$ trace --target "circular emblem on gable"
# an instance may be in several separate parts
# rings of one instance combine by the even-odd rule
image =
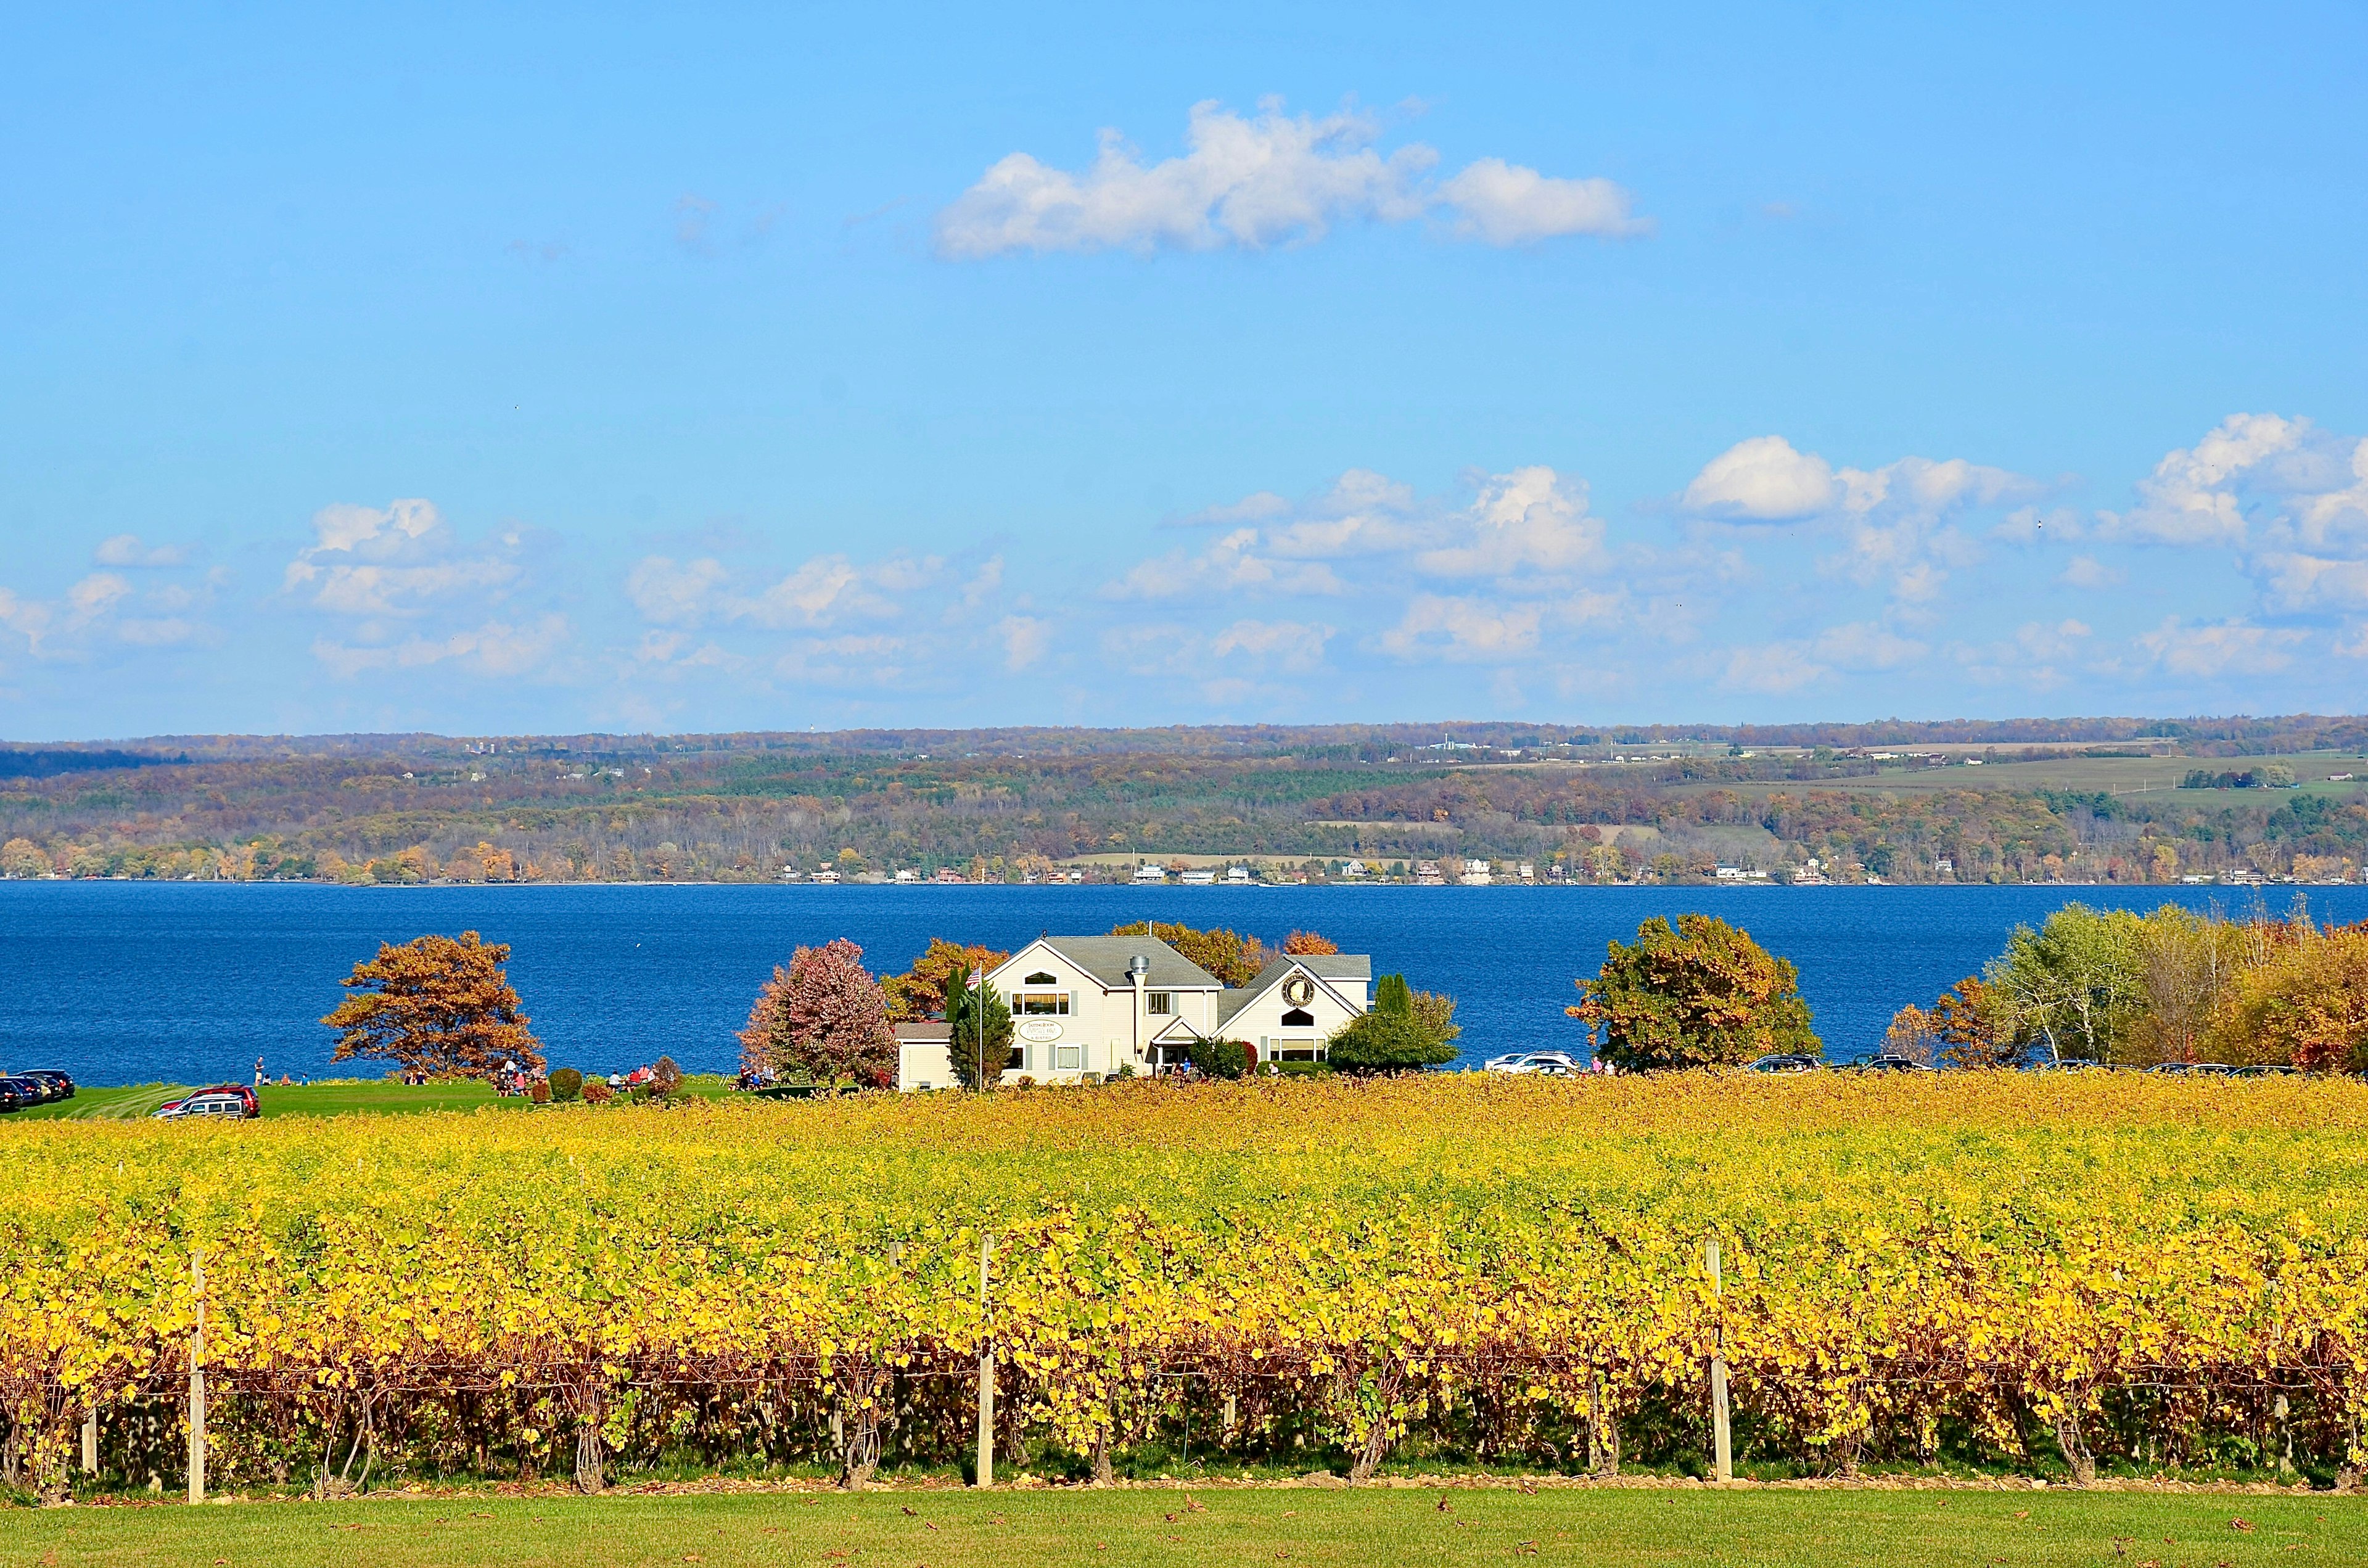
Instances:
[[[1024,1039],[1038,1043],[1053,1041],[1060,1038],[1063,1029],[1059,1022],[1049,1019],[1030,1019],[1019,1024],[1017,1032]]]
[[[1315,983],[1305,975],[1295,975],[1285,981],[1281,988],[1281,994],[1284,1001],[1293,1006],[1303,1006],[1311,1002],[1315,994]]]

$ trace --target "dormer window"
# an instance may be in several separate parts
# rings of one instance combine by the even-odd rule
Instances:
[[[1044,971],[1037,971],[1025,976],[1023,983],[1031,986],[1053,986],[1059,983],[1058,978],[1053,973]]]

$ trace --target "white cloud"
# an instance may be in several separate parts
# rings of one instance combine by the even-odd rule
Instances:
[[[1258,529],[1240,528],[1226,534],[1195,557],[1178,550],[1137,564],[1120,580],[1104,587],[1106,597],[1159,599],[1208,592],[1269,592],[1288,594],[1337,594],[1343,588],[1333,570],[1321,562],[1283,561],[1261,549]]]
[[[715,558],[700,557],[683,563],[664,556],[643,557],[626,573],[625,590],[645,622],[693,628],[712,621],[742,622],[770,630],[820,629],[851,619],[882,619],[897,612],[896,594],[912,592],[939,580],[945,563],[941,558],[896,555],[869,565],[859,565],[843,553],[814,556],[774,581],[744,592],[733,589],[733,573]],[[1001,572],[999,557],[985,568],[990,589]]]
[[[351,679],[370,673],[427,667],[450,662],[486,677],[516,678],[541,673],[567,643],[570,627],[563,616],[549,614],[528,625],[489,620],[479,627],[438,638],[414,637],[385,646],[352,646],[322,637],[311,648],[315,658],[339,678]]]
[[[1719,684],[1727,689],[1773,695],[1796,691],[1833,674],[1829,666],[1815,662],[1798,643],[1782,642],[1734,650]]]
[[[2368,561],[2336,559],[2300,552],[2266,552],[2253,558],[2249,564],[2261,580],[2269,607],[2283,611],[2368,607]]]
[[[2135,542],[2191,546],[2241,546],[2247,542],[2248,524],[2238,492],[2246,477],[2271,460],[2298,449],[2308,431],[2308,422],[2271,415],[2238,414],[2229,417],[2191,449],[2174,449],[2161,460],[2151,477],[2137,484],[2138,505],[2124,514],[2102,513],[2100,531],[2105,537]]]
[[[2293,663],[2290,650],[2304,641],[2305,633],[2296,630],[2266,628],[2234,619],[2214,624],[2189,626],[2174,616],[2135,640],[2154,663],[2168,674],[2210,679],[2227,676],[2263,675],[2284,669]]]
[[[2057,577],[2057,581],[2069,586],[2084,589],[2098,589],[2116,585],[2125,580],[2126,574],[2120,569],[2103,563],[2091,555],[2083,554],[2073,557]]]
[[[626,592],[644,620],[658,625],[696,626],[712,613],[716,594],[729,579],[729,571],[714,558],[701,558],[680,563],[663,556],[648,556],[632,565],[626,577]]]
[[[324,507],[313,518],[316,542],[299,551],[283,574],[283,587],[290,593],[304,592],[315,608],[353,618],[423,615],[438,601],[464,597],[488,603],[500,599],[519,574],[516,563],[495,552],[460,553],[436,506],[423,498],[397,499],[382,509],[339,502]]]
[[[1707,463],[1683,493],[1682,503],[1687,509],[1708,516],[1752,521],[1793,520],[1822,513],[1835,502],[1837,488],[1831,466],[1820,456],[1800,453],[1782,436],[1767,436],[1743,440]]]
[[[1554,179],[1493,158],[1479,161],[1440,187],[1423,182],[1438,153],[1416,142],[1384,155],[1376,147],[1383,128],[1370,116],[1346,110],[1321,118],[1286,115],[1279,99],[1267,99],[1250,119],[1207,99],[1190,109],[1184,154],[1147,165],[1115,131],[1103,131],[1094,165],[1081,174],[1054,168],[1024,153],[1009,153],[938,216],[939,253],[962,260],[1014,252],[1246,248],[1318,240],[1338,222],[1406,222],[1442,203],[1457,213],[1456,232],[1503,245],[1564,233],[1629,234],[1649,227],[1630,216],[1628,193],[1606,179]]]
[[[1383,651],[1406,660],[1435,658],[1452,662],[1501,662],[1527,655],[1538,646],[1541,607],[1502,604],[1467,597],[1440,596],[1427,593],[1415,596],[1395,625],[1382,633],[1378,643]]]
[[[2010,683],[2039,690],[2054,689],[2069,679],[2062,666],[2084,653],[2093,629],[2078,619],[2067,619],[2055,623],[2028,622],[2019,626],[2011,639],[1985,645],[1957,644],[1951,651],[1973,678],[1986,684]]]
[[[1221,659],[1239,655],[1261,664],[1270,664],[1289,673],[1304,673],[1322,665],[1326,642],[1336,634],[1336,629],[1328,625],[1281,620],[1270,621],[1242,619],[1224,629],[1210,642],[1211,653]]]
[[[1820,633],[1814,642],[1814,656],[1836,666],[1855,670],[1891,670],[1918,662],[1930,651],[1925,643],[1900,635],[1875,622],[1857,622],[1832,627]]]
[[[113,536],[102,540],[94,551],[94,562],[97,565],[123,568],[164,568],[186,564],[188,553],[184,548],[170,546],[146,547],[136,534],[126,533]]]
[[[1536,466],[1490,477],[1471,507],[1446,519],[1452,541],[1417,555],[1417,569],[1440,577],[1507,576],[1519,573],[1563,574],[1604,565],[1603,526],[1587,515],[1588,497],[1584,482],[1563,479],[1550,467]]]
[[[996,624],[996,632],[1005,650],[1005,668],[1014,672],[1023,670],[1041,661],[1050,648],[1053,633],[1051,623],[1036,617],[1008,616]]]
[[[1546,176],[1532,169],[1489,156],[1476,161],[1440,187],[1440,199],[1459,213],[1454,227],[1457,233],[1499,246],[1533,243],[1548,237],[1578,233],[1621,238],[1652,232],[1651,222],[1632,217],[1630,194],[1616,183],[1600,177],[1574,179]]]

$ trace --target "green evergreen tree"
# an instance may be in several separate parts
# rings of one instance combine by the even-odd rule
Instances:
[[[956,1081],[968,1089],[992,1089],[1011,1061],[1014,1025],[1008,1005],[993,987],[981,981],[958,986],[948,996],[947,1018],[951,1033],[949,1051],[951,1070]]]

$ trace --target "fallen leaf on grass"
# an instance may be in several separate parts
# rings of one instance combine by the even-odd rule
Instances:
[[[1516,1555],[1535,1556],[1540,1554],[1538,1544],[1533,1540],[1519,1543],[1515,1549]]]
[[[2256,1527],[2248,1520],[2240,1517],[2234,1517],[2228,1522],[2228,1528],[2242,1533],[2251,1533]]]
[[[903,1514],[906,1517],[918,1517],[916,1510],[912,1509],[909,1506],[901,1506]]]
[[[1435,1510],[1443,1513],[1452,1511],[1449,1498],[1443,1494],[1439,1499]]]
[[[2012,1517],[2019,1519],[2029,1517],[2030,1510],[2017,1510]]]

